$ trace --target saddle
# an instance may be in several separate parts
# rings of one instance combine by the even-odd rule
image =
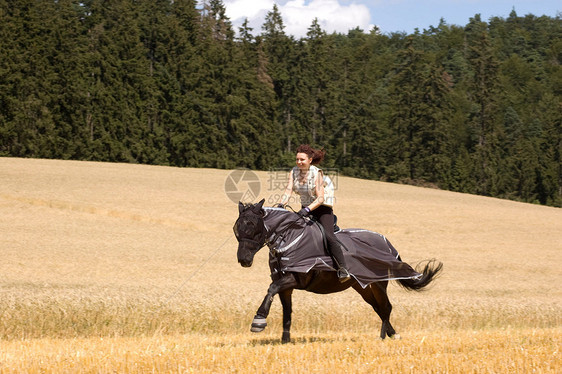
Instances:
[[[319,229],[320,230],[323,243],[324,250],[329,254],[331,255],[331,252],[328,245],[326,234],[324,227],[313,217],[315,216],[310,216],[309,218],[311,222],[313,222]],[[341,231],[340,227],[337,224],[337,217],[338,216],[334,215],[334,233]],[[343,242],[342,245],[343,247]]]
[[[322,233],[323,237],[325,236],[325,232],[323,226],[321,226],[319,222],[317,222],[316,218],[313,216],[308,216],[309,220],[315,223],[319,226]],[[337,217],[334,213],[334,233],[341,231],[341,229],[337,224]]]

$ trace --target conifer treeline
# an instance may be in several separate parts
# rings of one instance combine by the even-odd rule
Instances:
[[[327,34],[314,20],[305,38],[297,39],[287,35],[277,6],[270,11],[261,30],[251,30],[246,23],[236,34],[220,0],[208,0],[200,10],[194,0],[0,0],[0,156],[32,157],[127,162],[194,167],[269,169],[293,165],[295,147],[302,142],[324,147],[328,154],[324,167],[336,168],[344,175],[398,182],[434,185],[449,190],[562,206],[562,25],[560,17],[518,16],[513,10],[508,18],[493,18],[486,22],[476,14],[464,28],[445,23],[410,35],[395,33],[385,35],[354,29],[345,34]]]

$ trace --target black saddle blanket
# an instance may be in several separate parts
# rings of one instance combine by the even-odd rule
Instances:
[[[371,283],[378,281],[414,278],[422,276],[410,266],[399,259],[399,254],[385,236],[369,230],[352,228],[338,231],[336,236],[346,248],[344,252],[348,269],[352,276],[364,287]],[[287,231],[282,239],[270,246],[277,254],[270,257],[270,268],[273,275],[278,272],[299,272],[304,273],[315,270],[335,271],[333,260],[325,250],[321,231],[316,225],[310,222],[306,222]]]

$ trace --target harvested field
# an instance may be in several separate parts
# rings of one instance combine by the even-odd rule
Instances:
[[[425,292],[413,294],[392,283],[388,293],[394,307],[391,320],[403,340],[378,340],[380,320],[353,290],[328,296],[294,291],[293,344],[281,345],[281,307],[275,299],[265,333],[251,334],[248,326],[269,285],[266,249],[259,253],[251,269],[240,268],[236,260],[236,241],[231,231],[238,209],[224,191],[229,171],[70,161],[0,158],[0,276],[0,372],[58,373],[63,372],[323,372],[335,370],[347,372],[494,372],[561,372],[562,333],[562,279],[560,255],[562,251],[562,209],[437,190],[341,177],[337,177],[336,208],[340,226],[368,228],[386,235],[410,265],[434,257],[444,262],[444,274]],[[269,198],[280,192],[272,179],[279,177],[274,172],[256,172],[261,182],[260,197]]]

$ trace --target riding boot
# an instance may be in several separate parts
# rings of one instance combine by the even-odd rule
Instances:
[[[342,283],[350,279],[350,273],[348,272],[343,252],[345,249],[342,244],[338,241],[331,244],[331,253],[335,263],[338,268],[337,271],[337,275],[339,279]]]

